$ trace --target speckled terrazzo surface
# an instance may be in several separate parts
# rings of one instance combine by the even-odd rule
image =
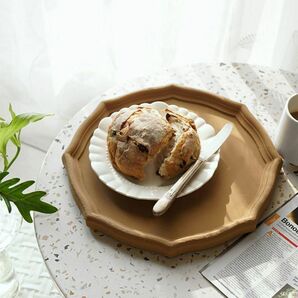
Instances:
[[[210,285],[200,274],[200,269],[208,263],[224,249],[226,245],[203,251],[172,258],[168,258],[155,254],[126,246],[98,232],[92,233],[86,226],[83,218],[72,197],[66,172],[61,161],[61,157],[77,128],[92,111],[101,100],[108,99],[144,88],[169,84],[173,83],[196,88],[207,90],[246,104],[250,110],[263,125],[272,138],[286,99],[298,90],[298,74],[293,74],[281,71],[276,71],[263,67],[251,66],[244,64],[226,64],[222,63],[213,65],[199,64],[165,71],[149,77],[145,77],[110,90],[93,101],[80,111],[76,115],[55,139],[48,152],[38,182],[40,188],[45,189],[48,193],[47,200],[59,207],[59,212],[53,215],[35,214],[35,225],[37,237],[43,257],[50,272],[61,290],[66,296],[79,297],[199,297],[203,295],[213,297],[209,290]],[[273,200],[266,214],[276,209],[293,195],[297,191],[298,183],[298,172],[293,168],[287,168],[279,175],[278,182],[273,195]]]

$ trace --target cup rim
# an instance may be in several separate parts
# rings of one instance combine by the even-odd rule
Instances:
[[[298,100],[298,93],[296,93],[294,94],[288,98],[287,102],[286,103],[286,110],[287,114],[290,118],[291,119],[295,122],[298,123],[298,120],[294,118],[289,110],[289,104],[291,100],[295,97],[297,97],[297,102]]]

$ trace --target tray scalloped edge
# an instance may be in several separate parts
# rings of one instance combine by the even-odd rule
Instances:
[[[134,92],[117,98],[101,102],[91,115],[84,121],[75,134],[69,146],[63,155],[63,162],[68,172],[68,175],[75,199],[85,218],[88,226],[93,229],[98,229],[114,238],[127,244],[160,253],[167,256],[174,256],[184,253],[207,248],[223,243],[241,234],[253,231],[256,227],[258,220],[269,203],[271,193],[282,165],[282,159],[276,150],[269,136],[261,125],[249,111],[244,104],[238,103],[218,95],[196,89],[174,85],[169,85],[164,87],[156,87]],[[244,219],[236,221],[231,224],[207,233],[208,234],[195,235],[180,239],[171,241],[154,236],[147,237],[145,242],[142,233],[135,231],[133,232],[120,225],[115,221],[98,214],[94,214],[91,207],[87,203],[85,196],[80,187],[80,175],[77,175],[77,164],[76,160],[80,158],[84,148],[89,139],[84,134],[88,127],[99,121],[100,117],[108,111],[113,113],[123,106],[123,100],[127,106],[136,103],[147,102],[166,99],[170,97],[179,99],[188,102],[194,102],[211,107],[224,113],[235,117],[243,127],[250,135],[256,144],[262,157],[266,163],[255,204],[250,211],[250,216]],[[204,100],[208,97],[208,101]]]

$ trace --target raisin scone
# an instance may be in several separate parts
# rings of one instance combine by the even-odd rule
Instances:
[[[140,180],[143,180],[145,176],[145,167],[147,163],[157,155],[159,151],[163,150],[175,132],[170,125],[156,109],[140,107],[133,110],[130,109],[126,111],[118,113],[110,126],[108,134],[108,147],[112,162],[117,169],[124,174],[128,175]]]
[[[167,154],[159,169],[158,174],[163,177],[168,178],[172,178],[182,173],[189,168],[189,166],[193,163],[199,158],[200,150],[200,141],[193,120],[182,116],[169,110],[165,110],[166,118],[168,122],[175,131],[174,136],[169,145]]]
[[[199,157],[200,149],[200,141],[193,121],[169,110],[158,111],[156,109],[144,107],[138,107],[134,109],[128,109],[117,114],[109,128],[107,141],[109,153],[114,167],[124,174],[125,174],[142,181],[145,177],[145,168],[149,161],[156,160],[157,168],[156,173],[162,177],[167,178],[171,178],[183,172]]]

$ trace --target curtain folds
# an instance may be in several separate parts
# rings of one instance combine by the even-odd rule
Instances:
[[[28,0],[24,1],[12,0],[0,0],[0,93],[1,115],[5,114],[9,103],[13,103],[17,112],[36,111],[56,114],[50,118],[27,130],[23,136],[25,141],[45,150],[62,125],[79,109],[98,94],[111,87],[133,78],[153,73],[161,69],[199,62],[244,62],[269,66],[298,72],[298,22],[297,18],[298,2],[294,0],[281,1],[277,0],[215,0],[203,1],[177,0],[147,1],[131,0],[121,1],[109,0]]]

